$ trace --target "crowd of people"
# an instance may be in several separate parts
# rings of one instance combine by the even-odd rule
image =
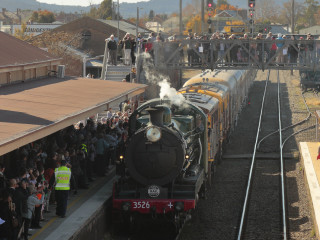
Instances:
[[[252,38],[247,34],[240,36],[233,34],[221,33],[217,32],[209,36],[200,36],[190,33],[186,40],[190,40],[190,42],[187,46],[187,57],[189,66],[195,64],[202,64],[205,62],[210,62],[212,57],[213,62],[219,61],[217,62],[229,65],[246,64],[250,61],[267,62],[271,64],[283,64],[287,63],[296,64],[303,64],[319,62],[320,58],[320,41],[314,42],[314,38],[311,34],[307,34],[306,38],[293,35],[288,37],[279,33],[275,36],[272,32],[270,32],[264,36],[262,33],[258,33],[256,37]],[[243,40],[242,45],[234,41],[219,41],[222,40],[237,40],[235,39]],[[298,42],[293,40],[307,40]]]
[[[206,63],[219,61],[220,64],[230,64],[234,65],[246,64],[250,61],[251,63],[255,61],[260,62],[268,62],[271,64],[282,64],[286,63],[295,64],[306,64],[320,62],[320,41],[312,41],[316,39],[310,33],[305,37],[292,35],[288,37],[280,33],[275,35],[270,32],[265,35],[259,33],[254,37],[250,37],[247,33],[242,36],[231,34],[216,32],[209,35],[201,35],[189,33],[186,39],[178,39],[176,35],[165,37],[159,32],[158,34],[154,33],[150,33],[148,37],[142,37],[140,33],[137,38],[130,37],[128,32],[122,41],[116,42],[113,35],[109,38],[110,47],[109,47],[112,65],[118,64],[114,59],[118,56],[118,62],[124,55],[125,64],[130,64],[125,60],[130,59],[134,65],[135,61],[135,54],[139,51],[140,53],[145,52],[149,53],[154,58],[155,52],[165,60],[171,63],[188,62],[188,66],[195,65],[203,65]],[[223,40],[236,40],[234,39],[245,40],[242,45],[229,41]],[[170,57],[179,46],[180,50],[172,57]],[[190,41],[182,46],[183,40]],[[291,41],[293,40],[307,40],[303,41]]]
[[[45,220],[45,213],[50,211],[48,205],[58,203],[57,199],[60,195],[55,187],[57,184],[57,177],[54,173],[63,166],[66,169],[71,169],[71,190],[66,192],[73,194],[78,194],[78,188],[88,189],[90,182],[94,181],[96,177],[107,175],[109,170],[115,162],[119,155],[124,149],[126,140],[128,136],[128,122],[131,112],[134,107],[130,101],[124,101],[120,106],[120,111],[114,112],[111,108],[101,120],[91,119],[86,120],[86,124],[80,123],[69,127],[30,144],[24,146],[0,157],[0,240],[9,240],[23,238],[28,240],[29,232],[29,228],[41,228],[40,222]],[[65,217],[65,213],[59,213],[62,211],[57,208],[56,214],[61,217]]]

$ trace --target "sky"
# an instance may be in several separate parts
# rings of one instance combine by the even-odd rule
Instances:
[[[36,0],[39,2],[51,4],[66,5],[73,5],[88,6],[91,4],[99,4],[104,0]],[[133,3],[144,1],[150,1],[148,0],[119,0],[120,3],[124,2]],[[118,1],[116,0],[112,0],[116,2]]]

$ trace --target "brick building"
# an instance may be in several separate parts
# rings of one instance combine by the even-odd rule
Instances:
[[[33,46],[10,35],[6,33],[0,32],[0,85],[6,85],[14,83],[28,80],[33,79],[37,79],[47,77],[49,71],[57,71],[61,60],[45,51]]]
[[[52,31],[55,32],[62,31],[74,34],[81,34],[82,38],[81,45],[79,49],[93,56],[103,55],[105,46],[105,39],[109,37],[112,33],[117,37],[118,26],[118,22],[115,20],[107,20],[95,19],[88,17],[83,17],[76,20],[56,28]],[[121,40],[128,31],[135,38],[136,32],[136,26],[130,23],[123,21],[119,21],[119,36]],[[151,32],[149,30],[139,27],[139,33]]]

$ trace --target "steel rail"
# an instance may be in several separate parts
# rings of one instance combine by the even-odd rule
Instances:
[[[316,125],[312,125],[312,126],[307,127],[298,131],[293,133],[290,135],[283,141],[282,148],[284,148],[285,143],[292,137],[300,133],[316,127]]]
[[[305,122],[309,120],[312,115],[312,114],[306,102],[304,95],[304,94],[301,90],[301,94],[303,98],[304,103],[309,114],[308,115],[306,118],[298,122],[286,127],[281,130],[284,131],[297,126],[304,123]],[[261,139],[258,144],[258,149],[260,148],[260,144],[269,137],[279,132],[279,129],[277,130],[273,132],[272,132]]]
[[[244,223],[247,216],[248,201],[252,184],[252,180],[253,172],[255,165],[256,162],[255,159],[257,149],[257,145],[261,129],[261,125],[263,112],[267,89],[268,84],[270,75],[270,71],[269,69],[265,87],[265,88],[262,101],[260,114],[257,132],[254,149],[252,159],[247,185],[246,194],[243,206],[242,214],[238,233],[238,240],[241,240],[244,228]]]
[[[277,73],[278,83],[278,113],[279,127],[279,131],[280,151],[280,168],[281,176],[280,174],[281,182],[281,192],[282,204],[281,202],[282,207],[282,211],[283,239],[286,240],[287,240],[287,223],[286,208],[286,204],[285,185],[285,179],[284,164],[283,153],[282,136],[282,132],[281,113],[281,109],[280,90],[280,84],[279,69]]]

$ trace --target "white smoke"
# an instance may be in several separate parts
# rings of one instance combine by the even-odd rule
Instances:
[[[142,57],[143,64],[143,68],[145,75],[146,78],[149,83],[152,84],[156,85],[160,87],[160,99],[168,98],[174,105],[180,106],[184,105],[185,100],[186,100],[182,94],[178,94],[178,93],[175,88],[172,87],[167,79],[169,79],[169,76],[162,74],[155,70],[154,64],[152,56],[148,53],[143,53],[141,57]],[[150,88],[148,89],[152,91]]]
[[[168,79],[169,77],[169,76],[162,74],[155,70],[155,68],[153,58],[149,53],[143,53],[142,56],[143,65],[143,69],[145,73],[146,78],[148,82],[153,84],[157,84],[164,79]]]
[[[186,100],[182,94],[178,94],[178,93],[175,88],[173,88],[171,87],[169,82],[165,79],[164,80],[158,83],[158,84],[160,87],[160,99],[164,99],[166,97],[175,105],[179,106],[183,105],[183,104],[185,101]]]

